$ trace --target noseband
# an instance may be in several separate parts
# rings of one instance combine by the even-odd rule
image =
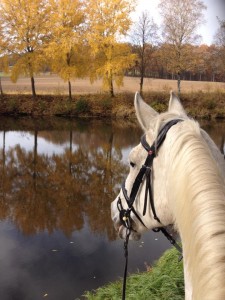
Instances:
[[[162,224],[158,216],[157,216],[155,208],[151,182],[152,182],[152,171],[153,161],[156,156],[159,149],[166,137],[167,133],[172,126],[184,120],[178,119],[174,119],[165,124],[163,128],[160,130],[156,140],[155,140],[151,146],[147,143],[146,139],[146,135],[143,135],[141,139],[141,143],[144,148],[148,154],[146,159],[138,174],[135,179],[131,192],[129,197],[125,185],[125,180],[122,184],[121,188],[128,207],[127,210],[123,208],[121,199],[119,196],[117,203],[117,207],[119,211],[121,223],[126,227],[126,236],[124,244],[125,255],[126,261],[124,273],[123,294],[122,299],[125,299],[126,279],[127,272],[128,252],[128,243],[131,230],[136,231],[132,228],[131,215],[130,217],[131,211],[143,226],[147,228],[143,221],[136,211],[133,206],[137,196],[140,187],[145,178],[146,180],[145,195],[144,200],[143,213],[142,213],[145,217],[147,206],[148,197],[153,217],[161,226],[153,229],[156,232],[160,231],[164,234],[171,244],[175,246],[178,251],[182,253],[181,247],[177,244],[175,240]]]

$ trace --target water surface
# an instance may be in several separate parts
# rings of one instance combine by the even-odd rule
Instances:
[[[58,300],[64,299],[68,300],[81,299],[84,291],[96,288],[108,282],[122,277],[124,264],[123,243],[116,235],[110,216],[110,203],[118,192],[120,185],[128,171],[127,159],[130,149],[138,143],[142,132],[134,122],[118,122],[102,120],[72,120],[56,118],[48,119],[24,119],[0,118],[0,169],[1,174],[0,187],[0,300],[36,300],[44,298]],[[162,235],[151,232],[147,232],[139,242],[131,242],[129,246],[130,251],[129,272],[141,271],[154,262],[169,245],[168,241]],[[202,122],[202,125],[213,138],[220,148],[224,148],[225,122]]]

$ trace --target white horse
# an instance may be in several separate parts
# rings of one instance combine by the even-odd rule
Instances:
[[[178,98],[171,92],[169,107],[167,112],[159,114],[142,100],[137,92],[135,98],[135,108],[138,121],[145,132],[147,141],[150,146],[157,138],[159,130],[168,122],[173,119],[182,119],[183,121],[176,124],[170,128],[163,143],[157,153],[152,165],[152,185],[155,210],[160,223],[155,218],[150,204],[148,201],[146,214],[143,216],[142,212],[144,203],[146,179],[140,184],[133,206],[141,221],[131,212],[132,231],[129,239],[139,239],[142,232],[151,229],[162,226],[174,225],[182,240],[185,286],[185,299],[204,300],[225,300],[225,164],[223,156],[217,147],[205,131],[200,128],[198,123],[188,117]],[[136,177],[148,154],[140,143],[129,153],[130,171],[124,186],[129,198]],[[122,188],[117,198],[112,202],[111,209],[112,220],[121,238],[126,238],[126,229],[120,219],[118,207],[118,199],[120,199],[124,209],[129,208]]]

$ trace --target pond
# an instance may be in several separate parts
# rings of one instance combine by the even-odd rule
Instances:
[[[17,119],[0,117],[0,169],[1,174],[0,187],[0,300],[36,300],[44,298],[58,300],[64,299],[69,300],[82,299],[83,291],[94,289],[108,282],[113,281],[123,276],[124,260],[123,241],[118,238],[114,230],[110,215],[110,203],[118,192],[120,185],[128,171],[127,157],[130,150],[139,142],[142,132],[135,122],[96,120],[72,120],[58,118],[46,119],[35,119],[23,118]],[[146,270],[170,245],[164,236],[153,232],[147,232],[139,242],[130,242],[129,247],[129,273]],[[222,150],[224,146],[225,122],[202,122],[202,125]]]

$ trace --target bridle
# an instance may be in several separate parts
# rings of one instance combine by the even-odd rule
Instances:
[[[147,228],[143,221],[133,206],[140,188],[145,178],[146,182],[145,193],[143,211],[142,215],[145,216],[146,212],[148,199],[149,199],[151,209],[154,219],[158,222],[160,226],[153,229],[154,232],[158,232],[160,231],[164,234],[171,244],[175,246],[178,251],[182,253],[181,247],[177,244],[175,240],[162,224],[156,212],[154,203],[154,199],[152,191],[152,171],[153,161],[157,154],[160,147],[164,141],[169,130],[173,126],[179,122],[184,121],[181,119],[175,119],[166,123],[160,131],[156,139],[151,146],[147,143],[145,133],[141,139],[141,143],[144,148],[148,154],[146,159],[144,163],[136,177],[131,190],[130,196],[129,197],[125,185],[125,180],[122,184],[122,192],[127,204],[128,209],[124,209],[122,203],[120,196],[117,202],[117,207],[119,211],[120,218],[120,222],[125,226],[126,230],[126,237],[124,243],[125,256],[126,260],[124,273],[123,292],[122,299],[125,299],[126,281],[127,274],[128,252],[128,243],[130,234],[132,230],[136,231],[132,228],[131,213],[132,212],[138,220],[143,226]]]

